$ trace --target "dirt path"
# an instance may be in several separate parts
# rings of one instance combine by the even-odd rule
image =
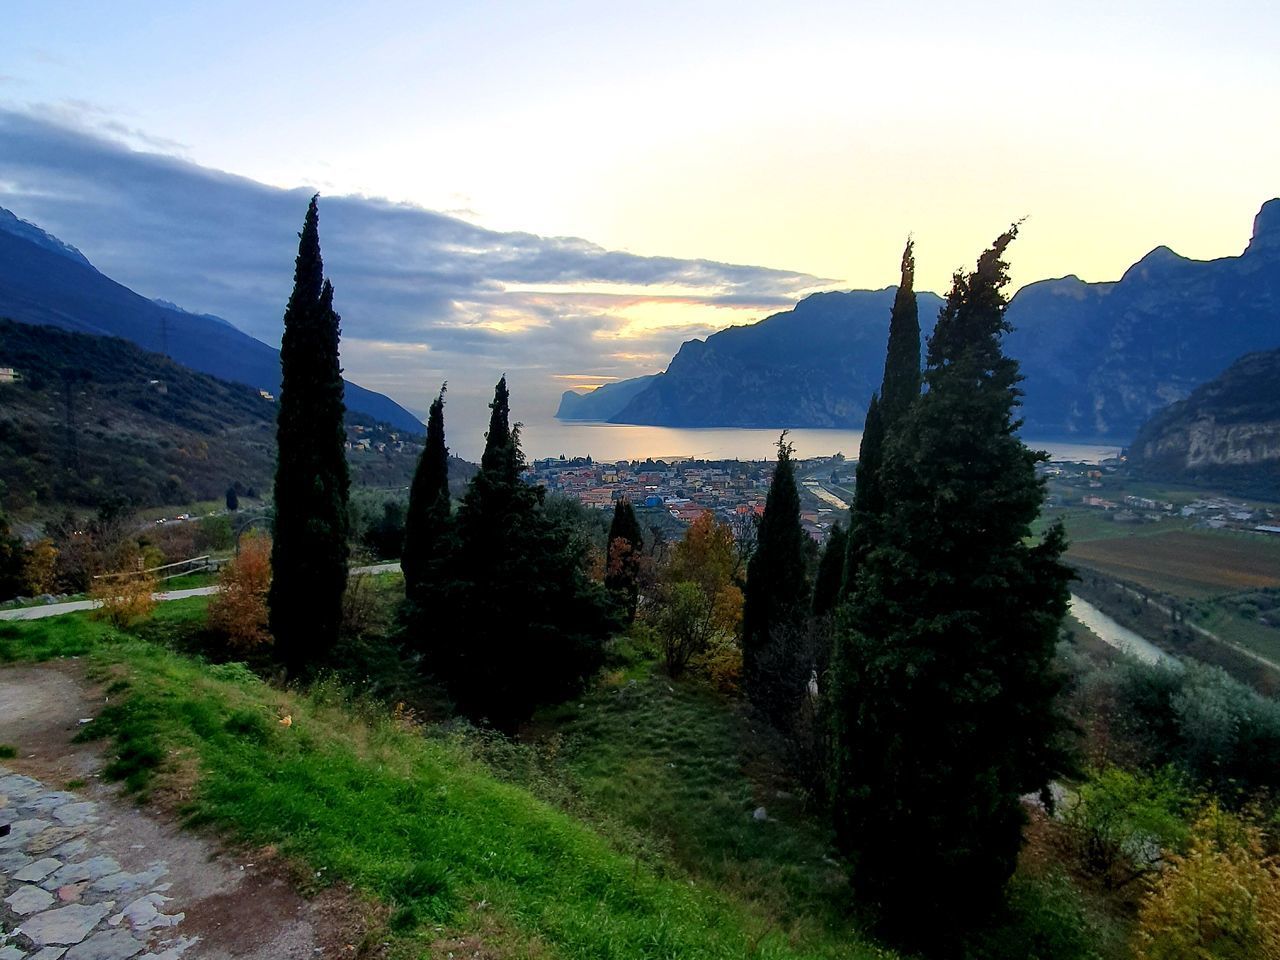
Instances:
[[[78,663],[0,669],[0,742],[17,748],[17,756],[0,764],[0,826],[11,826],[0,846],[0,960],[291,960],[355,956],[362,925],[357,899],[348,891],[334,888],[310,901],[301,897],[287,880],[287,871],[265,851],[250,853],[222,848],[214,838],[180,830],[163,811],[137,806],[100,778],[101,757],[97,747],[70,743],[82,720],[96,715],[106,696],[84,678]]]

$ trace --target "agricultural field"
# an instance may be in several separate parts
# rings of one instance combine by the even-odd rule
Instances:
[[[1070,560],[1121,580],[1162,593],[1188,599],[1205,599],[1247,590],[1280,588],[1280,545],[1259,536],[1171,528],[1157,535],[1120,536],[1087,540],[1075,538],[1067,554]]]

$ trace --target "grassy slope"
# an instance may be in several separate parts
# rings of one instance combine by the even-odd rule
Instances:
[[[357,713],[331,690],[305,695],[271,689],[240,666],[209,667],[77,615],[24,624],[0,624],[0,661],[79,655],[127,696],[105,710],[94,726],[113,741],[113,773],[137,787],[195,784],[186,814],[246,843],[270,844],[326,879],[344,879],[394,905],[395,953],[412,956],[436,939],[433,923],[483,932],[512,955],[574,958],[867,957],[885,954],[846,937],[801,935],[793,945],[761,911],[729,896],[716,883],[669,874],[626,854],[596,831],[517,786],[499,782],[455,744],[423,737],[373,709]],[[202,600],[161,606],[155,633],[202,614]],[[603,789],[603,779],[582,760],[584,781]],[[726,800],[740,819],[746,796]]]

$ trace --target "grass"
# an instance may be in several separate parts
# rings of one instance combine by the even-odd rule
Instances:
[[[1223,639],[1241,646],[1275,663],[1280,665],[1280,631],[1275,627],[1244,618],[1216,603],[1209,603],[1201,606],[1201,613],[1195,617],[1195,622]]]
[[[700,869],[671,869],[624,852],[615,840],[516,785],[502,782],[459,746],[394,722],[382,708],[350,703],[335,687],[321,685],[309,694],[270,688],[239,664],[210,666],[75,614],[0,628],[0,657],[10,660],[86,654],[93,675],[120,694],[89,728],[110,743],[108,774],[143,794],[186,797],[181,810],[190,822],[210,825],[232,840],[275,847],[319,882],[344,880],[392,905],[394,956],[420,956],[437,939],[436,924],[483,935],[497,955],[572,958],[857,958],[887,955],[846,930],[806,932],[798,918],[782,929],[774,922],[780,911],[801,909],[813,892],[808,879],[792,877],[778,884],[782,906],[733,896],[725,877]],[[785,823],[750,822],[746,807],[755,801],[745,780],[720,806],[712,795],[723,778],[735,778],[733,759],[709,763],[706,777],[687,779],[650,757],[634,772],[639,778],[659,774],[675,792],[674,807],[707,800],[711,812],[672,827],[684,838],[732,812],[735,819],[696,847],[672,846],[674,861],[683,868],[741,844],[761,884],[792,855],[806,865],[823,846],[821,839]],[[726,733],[704,744],[697,737],[715,732],[705,722],[695,731],[681,732],[678,719],[699,713],[698,694],[681,691],[648,704],[635,718],[655,721],[665,707],[676,711],[676,719],[643,734],[647,742],[671,741],[671,749],[713,761]],[[590,716],[607,726],[630,722],[602,702],[585,714],[573,765],[591,796],[607,794],[609,772],[624,757],[625,746],[596,762],[589,757]],[[202,600],[162,604],[150,632],[161,638],[198,618]],[[749,828],[792,834],[770,860]],[[635,817],[667,816],[672,810],[637,808]]]
[[[704,687],[655,676],[594,695],[564,710],[562,757],[570,781],[592,811],[626,826],[643,845],[655,849],[680,872],[754,904],[788,940],[838,952],[852,947],[848,919],[852,903],[844,870],[836,861],[831,837],[784,773],[779,749],[766,729],[751,730],[737,708]],[[763,806],[769,819],[758,822],[752,812]]]

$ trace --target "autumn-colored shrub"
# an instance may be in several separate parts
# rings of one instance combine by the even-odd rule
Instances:
[[[272,641],[268,626],[267,594],[271,583],[271,540],[266,534],[251,532],[241,539],[239,552],[224,568],[219,579],[219,591],[207,609],[209,628],[225,637],[229,647],[238,650],[247,650]]]
[[[118,628],[125,628],[151,616],[155,606],[153,594],[158,584],[153,576],[140,568],[136,571],[127,571],[98,577],[91,584],[89,595],[98,605],[92,615],[98,619],[105,619]]]
[[[57,585],[57,569],[58,551],[50,539],[44,538],[32,544],[27,551],[24,560],[24,578],[27,592],[31,595],[38,595],[52,593]]]
[[[1134,945],[1135,960],[1280,960],[1280,863],[1265,854],[1259,827],[1210,803],[1195,822],[1186,853],[1168,855],[1167,865],[1154,882],[1141,907]]]
[[[703,675],[715,689],[726,694],[737,694],[741,690],[743,661],[741,647],[732,636],[727,636],[722,634],[714,639],[703,652],[691,662],[691,668]]]

